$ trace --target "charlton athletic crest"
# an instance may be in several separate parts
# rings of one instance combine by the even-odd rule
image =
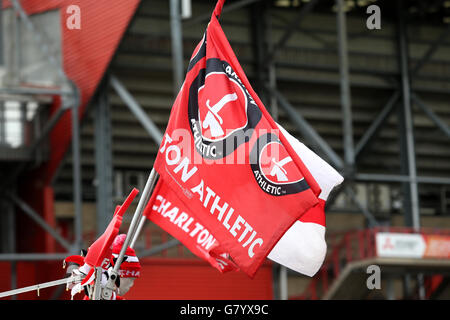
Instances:
[[[255,127],[260,120],[262,115],[257,105],[237,75],[229,64],[216,58],[207,59],[206,69],[200,70],[198,76],[193,81],[189,90],[189,97],[188,110],[190,125],[196,149],[205,159],[220,159],[230,154],[242,144],[249,141]]]
[[[279,196],[298,193],[303,191],[309,188],[309,186],[294,162],[276,135],[271,133],[260,136],[252,149],[251,154],[251,161],[250,165],[252,169],[255,179],[262,190],[267,193],[275,196]]]

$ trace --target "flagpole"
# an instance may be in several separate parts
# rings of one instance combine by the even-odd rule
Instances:
[[[12,290],[0,293],[0,298],[3,298],[9,296],[23,293],[31,291],[37,290],[39,296],[39,290],[41,289],[59,285],[64,284],[81,282],[82,278],[78,275],[79,276],[72,276],[70,277],[48,282],[30,286],[22,288]]]
[[[102,271],[102,267],[96,267],[96,271],[95,269],[96,275],[95,283],[94,285],[92,295],[92,300],[100,300],[101,294],[101,287]]]
[[[122,254],[122,259],[125,252],[128,247],[133,240],[135,242],[138,236],[138,231],[140,232],[139,226],[141,227],[142,218],[146,218],[143,215],[143,211],[150,197],[157,178],[158,174],[154,168],[153,168],[150,174],[140,199],[128,231],[125,241],[121,249],[117,262],[120,262],[115,267],[117,272],[122,261],[120,254]]]
[[[106,300],[110,300],[114,289],[114,285],[115,281],[119,275],[119,269],[126,251],[132,238],[134,238],[137,230],[137,225],[141,218],[144,207],[152,191],[155,182],[157,177],[157,171],[153,168],[150,174],[143,191],[134,214],[123,244],[113,269],[110,272],[108,281],[102,293],[102,298]]]
[[[129,247],[133,249],[134,249],[135,244],[140,233],[147,218],[145,217],[147,216],[142,216],[139,222],[138,226],[134,235],[130,243]]]

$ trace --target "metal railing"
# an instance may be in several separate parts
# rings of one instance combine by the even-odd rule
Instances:
[[[337,279],[345,267],[349,264],[349,263],[377,257],[375,238],[376,234],[380,232],[402,233],[432,235],[450,235],[450,230],[437,228],[422,228],[418,231],[413,228],[403,227],[382,227],[377,227],[359,230],[355,230],[331,234],[328,237],[328,246],[330,249],[321,268],[318,272],[312,279],[307,287],[302,294],[290,297],[291,300],[314,300],[321,299],[328,291],[333,281]],[[425,281],[426,298],[430,297],[436,285],[434,277],[427,277]]]

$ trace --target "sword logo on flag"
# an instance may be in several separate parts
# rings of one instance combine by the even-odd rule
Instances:
[[[293,160],[289,156],[278,162],[273,157],[272,160],[273,166],[270,175],[274,177],[279,181],[282,182],[288,181],[287,172],[287,171],[282,167]]]
[[[218,137],[223,135],[224,133],[223,129],[221,125],[223,125],[223,120],[219,114],[218,114],[225,105],[230,102],[234,101],[238,99],[237,93],[231,93],[233,94],[228,94],[221,98],[219,102],[217,102],[214,106],[210,107],[210,102],[209,98],[206,102],[206,105],[209,110],[204,120],[202,125],[203,129],[210,129],[212,137]]]
[[[268,194],[275,196],[281,196],[298,193],[310,188],[309,186],[299,171],[295,170],[295,162],[281,143],[277,135],[269,133],[259,137],[251,152],[250,166],[259,187]]]

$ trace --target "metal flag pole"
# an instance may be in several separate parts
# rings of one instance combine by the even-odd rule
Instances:
[[[155,169],[153,168],[150,174],[143,191],[134,214],[130,225],[124,242],[113,269],[109,270],[109,278],[105,288],[102,292],[102,299],[110,300],[114,289],[114,285],[115,281],[119,275],[119,269],[123,259],[126,250],[129,246],[131,240],[138,236],[134,234],[136,234],[138,221],[146,217],[142,217],[143,210],[145,205],[151,194],[153,187],[158,175]]]
[[[66,278],[61,279],[39,284],[26,287],[12,290],[3,292],[0,293],[0,298],[3,298],[9,296],[37,290],[38,297],[39,295],[39,290],[41,289],[59,285],[64,284],[81,282],[82,280],[81,274],[76,276],[73,276]]]
[[[95,283],[94,285],[91,299],[94,300],[100,300],[101,296],[101,285],[102,271],[102,267],[96,267],[96,271],[95,269],[96,275]]]
[[[129,247],[134,249],[135,244],[140,233],[147,218],[144,216],[142,216],[140,220],[135,233],[130,243]]]

